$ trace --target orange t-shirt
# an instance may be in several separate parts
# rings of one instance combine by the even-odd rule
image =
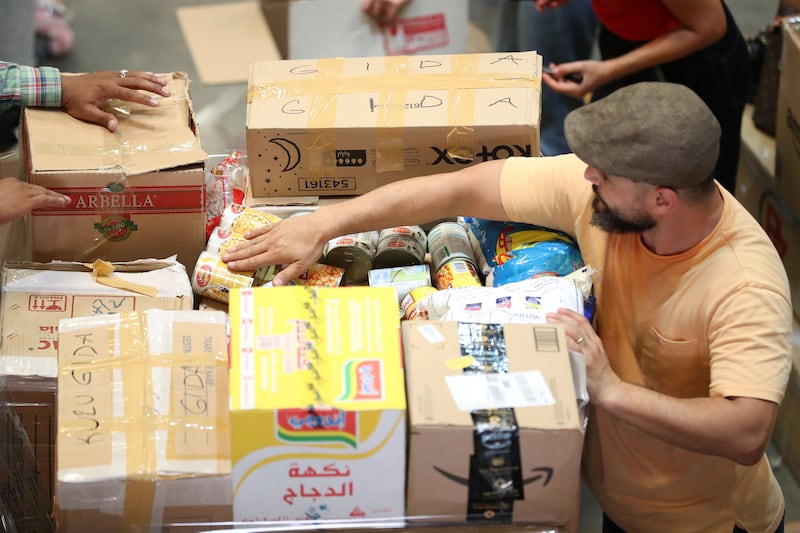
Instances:
[[[501,177],[501,198],[509,219],[553,228],[575,235],[586,263],[600,270],[594,281],[597,305],[595,325],[613,369],[625,381],[679,398],[749,396],[780,404],[791,372],[791,339],[792,317],[789,286],[781,261],[763,229],[733,197],[719,186],[725,204],[717,227],[693,248],[675,256],[656,256],[643,245],[638,234],[610,234],[590,225],[592,189],[583,176],[587,165],[571,154],[557,157],[507,159]],[[755,466],[744,466],[724,458],[689,451],[660,440],[596,407],[590,410],[583,461],[583,477],[604,510],[623,529],[633,532],[730,532],[735,524],[750,531],[773,531],[783,515],[784,499],[765,456]]]
[[[678,26],[679,22],[669,9],[659,0],[592,0],[592,6],[595,13],[604,26],[617,36],[632,41],[649,41],[654,39]]]

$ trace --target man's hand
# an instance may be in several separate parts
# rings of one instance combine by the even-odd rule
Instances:
[[[56,208],[68,206],[71,201],[69,197],[47,189],[38,185],[32,184],[13,178],[0,179],[0,225],[9,222],[25,215],[34,209],[45,208]]]
[[[286,285],[307,271],[321,256],[326,241],[320,234],[319,229],[325,225],[318,223],[316,213],[299,217],[291,217],[272,224],[262,226],[247,233],[248,242],[234,247],[232,251],[223,255],[222,259],[231,271],[251,271],[267,265],[284,265],[273,281],[274,286]]]
[[[616,387],[621,384],[621,380],[611,367],[607,358],[603,343],[588,320],[582,315],[568,309],[561,309],[556,313],[550,313],[547,317],[548,324],[560,324],[564,326],[567,337],[568,349],[582,353],[585,357],[587,370],[587,386],[590,397],[593,403],[598,404],[602,402],[603,395],[611,394]]]
[[[116,117],[102,109],[108,99],[117,99],[154,107],[159,106],[159,100],[139,91],[142,90],[165,97],[171,95],[166,87],[167,80],[148,72],[133,71],[125,73],[123,78],[119,72],[108,71],[75,75],[61,74],[62,90],[61,106],[72,116],[87,122],[105,126],[109,131],[114,132],[118,124]]]

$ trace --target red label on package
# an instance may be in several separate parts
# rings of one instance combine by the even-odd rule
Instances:
[[[417,17],[400,19],[393,26],[384,28],[383,32],[384,42],[384,48],[387,55],[406,55],[418,52],[447,46],[450,42],[444,12]]]

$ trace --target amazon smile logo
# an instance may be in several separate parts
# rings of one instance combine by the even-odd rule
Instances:
[[[531,470],[536,474],[527,478],[523,478],[523,484],[526,485],[542,480],[542,487],[546,487],[552,478],[554,470],[550,467],[538,467]],[[433,468],[444,477],[460,485],[466,486],[468,487],[470,483],[468,478],[462,477],[435,466]]]

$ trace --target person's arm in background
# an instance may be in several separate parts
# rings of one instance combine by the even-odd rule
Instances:
[[[391,25],[395,20],[399,12],[402,8],[409,0],[362,0],[362,11],[380,25]]]
[[[671,31],[622,56],[606,60],[587,60],[551,65],[553,75],[544,74],[543,79],[547,85],[557,92],[581,99],[588,93],[609,82],[635,72],[687,56],[719,40],[726,32],[726,18],[720,0],[661,0],[679,21],[680,25]],[[583,77],[583,81],[579,84],[564,79],[565,75],[579,72]],[[550,7],[548,0],[537,0],[537,6]]]
[[[72,116],[84,121],[104,126],[113,132],[117,126],[117,120],[113,115],[101,109],[107,99],[118,99],[154,107],[159,105],[159,100],[139,90],[143,90],[161,96],[169,96],[169,91],[165,88],[166,80],[148,72],[127,72],[125,77],[121,77],[119,72],[101,72],[81,74],[64,74],[54,67],[33,67],[0,61],[0,109],[11,106],[63,108]]]
[[[448,217],[472,216],[494,220],[506,220],[507,216],[503,207],[500,194],[500,176],[505,160],[496,160],[467,167],[461,170],[395,182],[343,202],[321,207],[309,215],[289,218],[251,231],[245,236],[251,241],[240,246],[222,257],[232,271],[254,270],[265,265],[286,265],[273,281],[273,285],[285,285],[305,272],[318,260],[327,241],[342,235],[397,226],[421,224]]]

